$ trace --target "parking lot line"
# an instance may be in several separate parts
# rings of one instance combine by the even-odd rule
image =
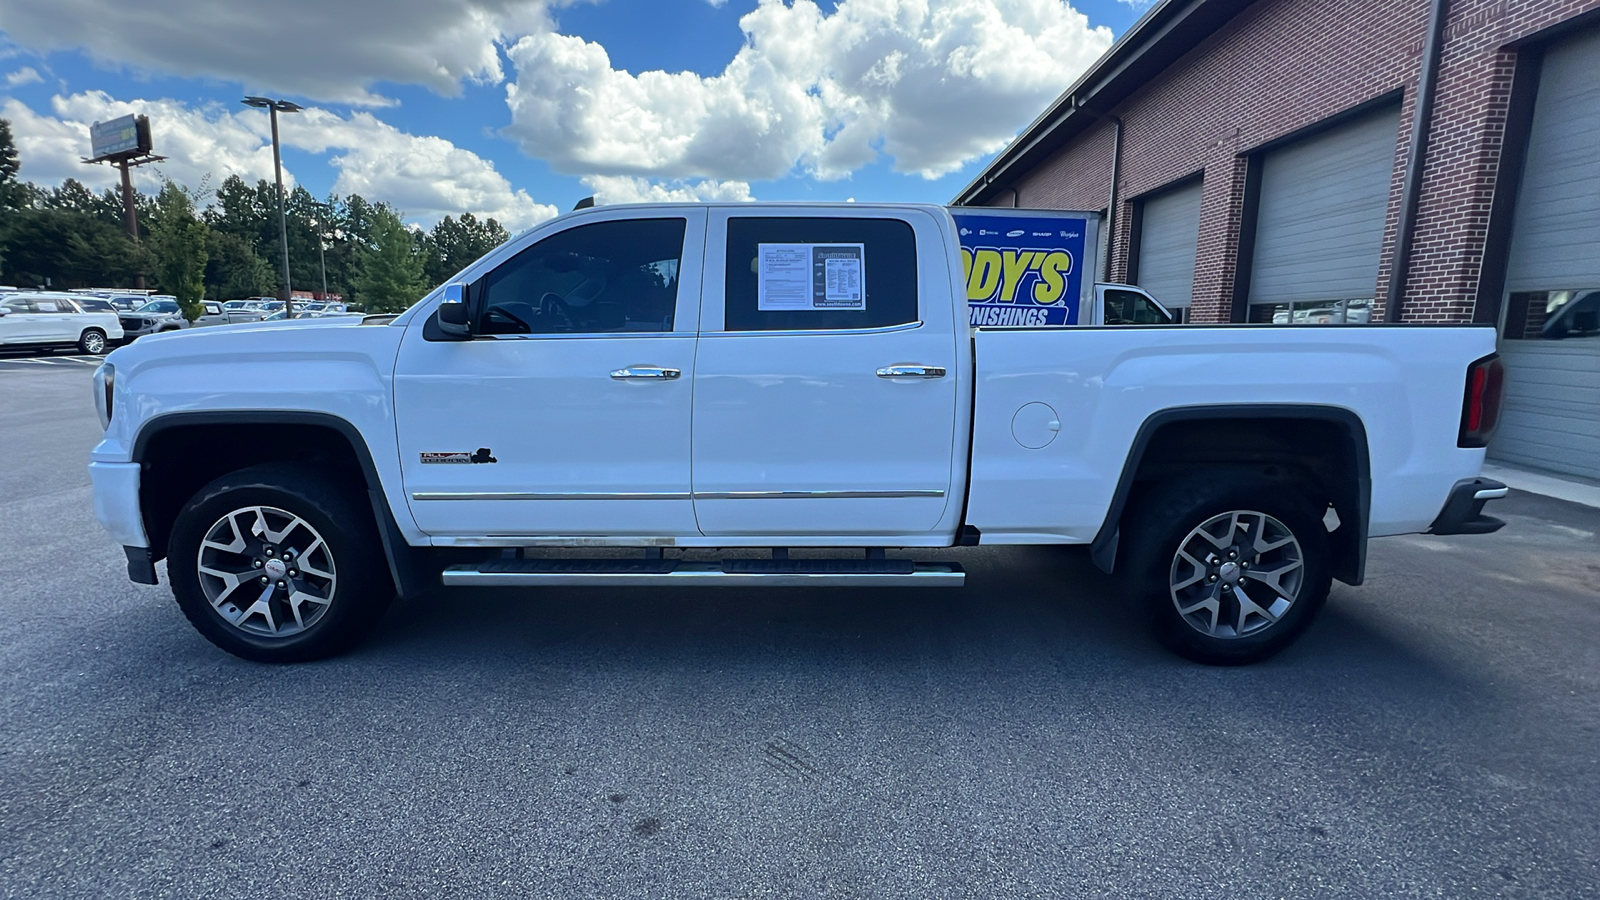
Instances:
[[[103,356],[88,356],[76,355],[74,356],[46,357],[18,357],[12,358],[0,357],[0,366],[8,364],[42,365],[56,367],[77,365],[82,366],[96,366],[105,360]]]

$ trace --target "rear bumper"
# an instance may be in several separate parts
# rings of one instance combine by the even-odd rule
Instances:
[[[1497,531],[1504,526],[1505,521],[1482,514],[1483,507],[1489,500],[1504,498],[1509,491],[1505,484],[1486,478],[1478,477],[1459,481],[1454,486],[1445,505],[1430,527],[1428,533],[1438,535],[1471,534],[1485,534]]]

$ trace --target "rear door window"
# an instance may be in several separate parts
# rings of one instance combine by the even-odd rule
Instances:
[[[798,217],[731,217],[727,226],[725,331],[841,330],[879,328],[919,321],[915,237],[910,223],[894,219]]]

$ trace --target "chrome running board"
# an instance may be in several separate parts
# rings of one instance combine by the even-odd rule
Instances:
[[[481,563],[449,566],[440,577],[445,586],[657,586],[680,585],[746,587],[799,586],[918,586],[961,587],[966,573],[958,563],[924,563],[895,559],[736,559],[717,561],[692,561],[672,559],[493,559]]]

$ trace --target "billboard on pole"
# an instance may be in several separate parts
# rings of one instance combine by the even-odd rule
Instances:
[[[96,161],[142,155],[150,152],[151,144],[149,120],[146,116],[127,115],[105,122],[94,123],[91,127],[91,161]]]

